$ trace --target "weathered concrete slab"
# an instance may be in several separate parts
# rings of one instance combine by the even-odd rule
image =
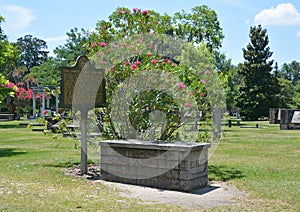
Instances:
[[[208,149],[211,145],[207,143],[198,143],[192,142],[188,143],[176,142],[172,143],[162,142],[155,142],[131,140],[113,140],[111,141],[105,141],[98,143],[101,147],[100,159],[101,173],[101,179],[112,181],[152,187],[164,189],[182,191],[187,191],[187,192],[207,186],[208,180],[208,169],[207,165],[208,155]]]

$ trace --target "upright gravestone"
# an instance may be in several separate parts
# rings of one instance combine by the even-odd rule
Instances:
[[[300,109],[283,109],[281,110],[280,123],[280,128],[281,130],[285,130],[300,129]]]
[[[70,67],[62,67],[61,72],[61,91],[60,106],[64,108],[72,108],[72,110],[79,110],[81,114],[81,122],[80,126],[81,132],[81,174],[87,173],[87,115],[88,111],[96,107],[100,107],[105,106],[105,102],[106,98],[105,94],[105,90],[104,71],[96,68],[90,62],[86,56],[78,57],[74,66]]]
[[[280,123],[280,119],[281,111],[283,109],[279,108],[270,108],[269,111],[269,124],[278,124]]]

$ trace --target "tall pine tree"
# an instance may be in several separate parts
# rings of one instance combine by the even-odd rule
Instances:
[[[269,40],[266,29],[262,29],[261,25],[250,27],[250,42],[244,50],[243,48],[243,55],[245,60],[241,67],[239,71],[242,78],[242,84],[240,88],[240,94],[237,100],[237,105],[240,109],[241,114],[245,119],[250,120],[257,120],[258,118],[268,116],[269,112],[269,108],[275,107],[279,104],[279,100],[278,96],[280,89],[279,84],[276,77],[272,74],[273,64],[274,60],[269,60],[273,54],[270,50],[269,45]]]

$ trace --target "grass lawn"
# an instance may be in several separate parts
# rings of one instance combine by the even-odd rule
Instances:
[[[144,203],[138,200],[120,197],[117,192],[98,183],[80,178],[76,178],[64,175],[63,168],[80,162],[80,150],[74,148],[74,140],[59,137],[55,140],[41,132],[34,132],[30,129],[18,126],[18,122],[0,122],[0,211],[186,211],[187,209],[172,206]],[[237,125],[230,128],[225,128],[225,136],[209,162],[209,180],[220,180],[227,181],[248,193],[247,197],[240,199],[238,206],[227,206],[213,209],[213,211],[297,211],[300,207],[299,201],[300,193],[300,131],[280,131],[278,125],[269,125],[265,122],[259,122],[266,128],[241,128]],[[249,122],[245,124],[254,126],[256,123]]]

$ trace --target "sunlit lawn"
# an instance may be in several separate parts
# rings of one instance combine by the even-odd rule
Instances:
[[[17,122],[0,122],[0,211],[103,211],[184,211],[188,209],[169,206],[143,203],[139,200],[121,198],[117,192],[96,182],[64,175],[64,168],[75,163],[79,163],[80,155],[79,149],[74,148],[76,141],[59,136],[55,139],[40,132],[34,132],[29,128],[20,128]],[[280,131],[278,125],[268,125],[266,121],[260,124],[266,128],[242,128],[235,126],[225,128],[225,136],[214,155],[210,158],[209,175],[210,180],[224,180],[247,192],[248,196],[239,200],[240,204],[236,206],[221,207],[213,210],[272,211],[297,211],[300,207],[299,201],[300,191],[300,131]],[[252,126],[256,123],[245,123]]]
[[[258,122],[259,124],[262,128],[241,128],[237,126],[230,128],[227,127],[225,131],[225,137],[210,161],[210,179],[227,180],[241,189],[247,191],[255,203],[249,201],[248,209],[261,210],[284,211],[288,210],[295,211],[300,208],[299,200],[300,194],[300,131],[292,130],[279,130],[279,125],[270,125],[266,122]],[[256,122],[245,124],[249,126],[255,126]]]

